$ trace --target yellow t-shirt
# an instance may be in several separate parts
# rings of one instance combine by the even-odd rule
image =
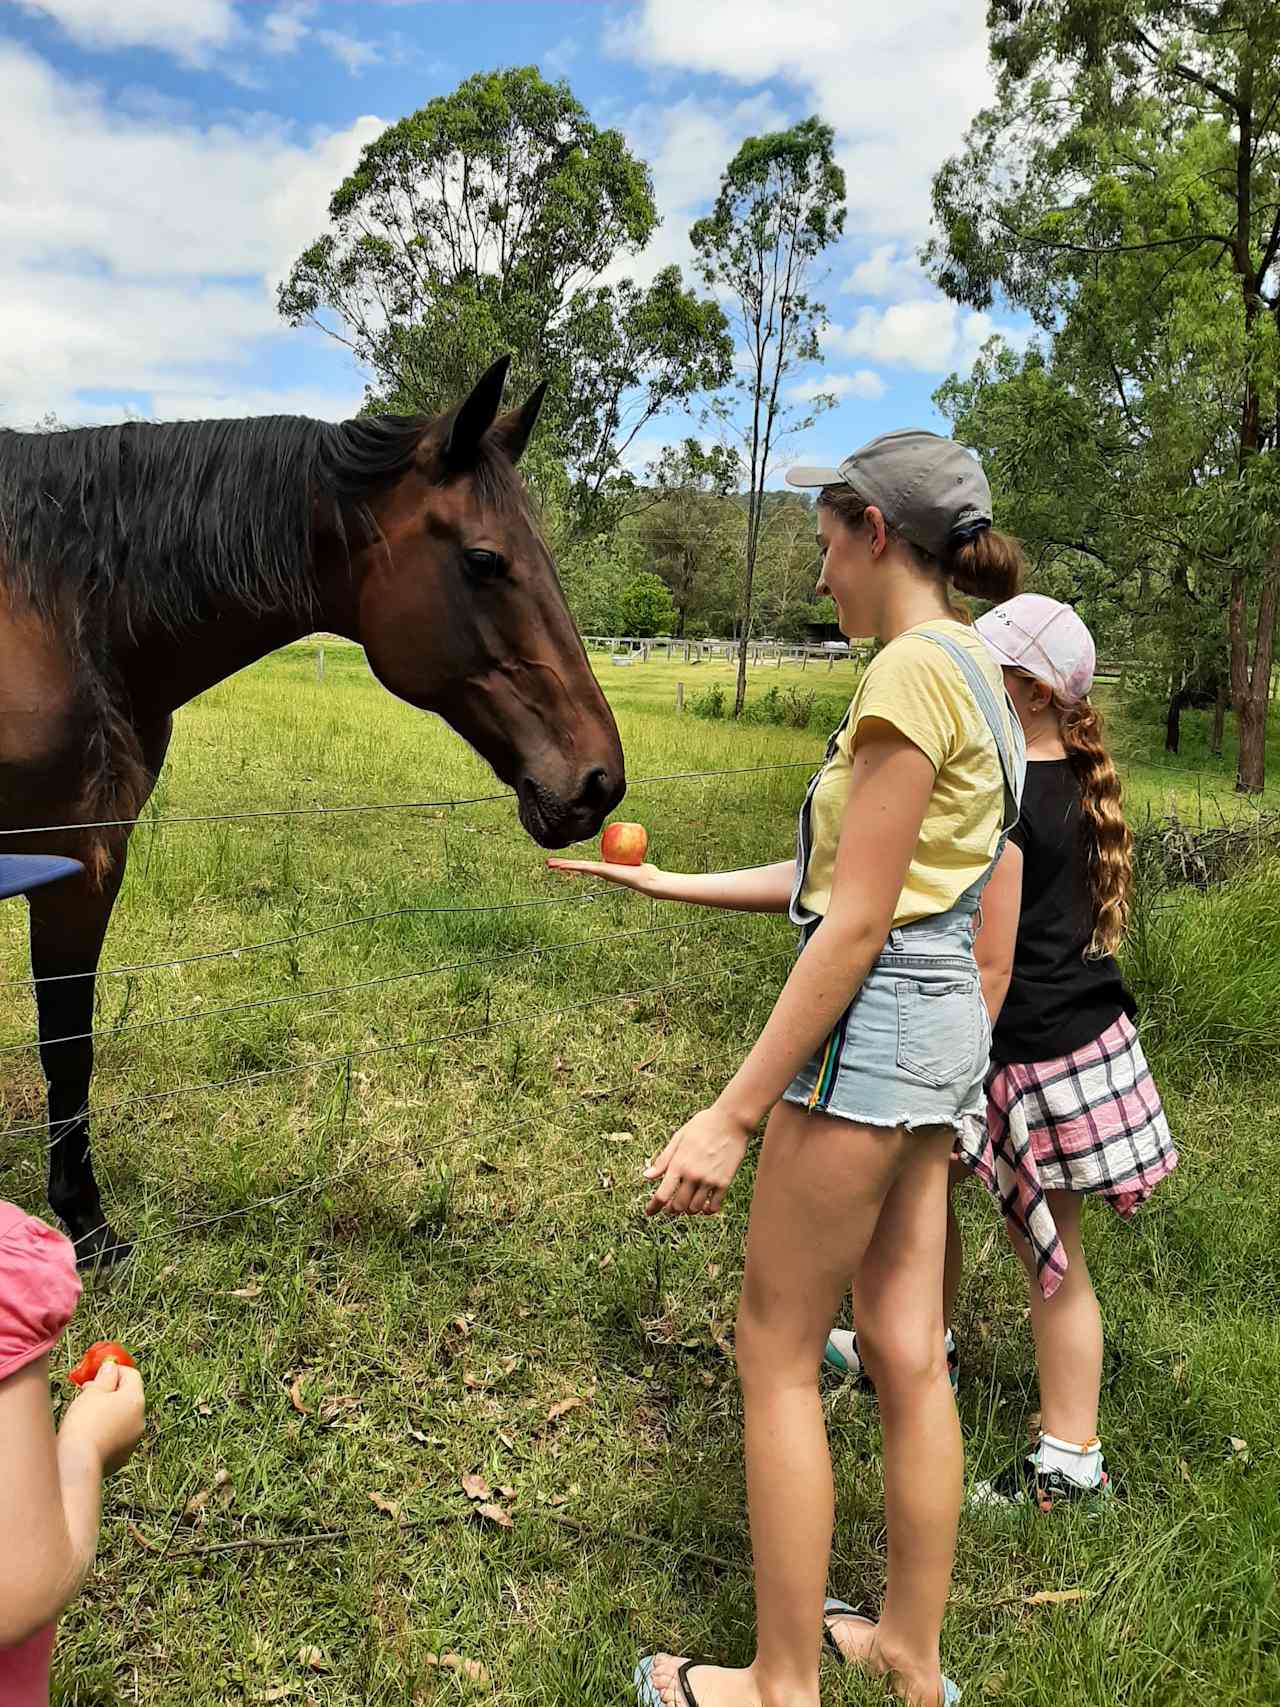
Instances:
[[[992,734],[959,665],[937,645],[920,637],[921,630],[937,630],[966,647],[990,681],[998,706],[1006,707],[1001,671],[973,627],[941,618],[898,636],[868,665],[813,795],[810,812],[810,856],[799,902],[809,913],[823,915],[829,905],[836,852],[852,779],[853,754],[862,720],[875,717],[894,726],[928,757],[937,773],[915,852],[892,921],[897,926],[946,911],[986,869],[994,855],[1001,830],[1004,796],[1000,759]]]

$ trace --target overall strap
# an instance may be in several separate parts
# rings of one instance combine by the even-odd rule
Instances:
[[[1002,842],[1017,822],[1020,812],[1026,769],[1025,735],[1013,704],[1006,691],[1003,695],[1007,717],[1001,717],[997,701],[989,682],[968,650],[948,636],[927,630],[917,630],[916,634],[940,647],[960,668],[996,744],[1004,785],[1004,803],[1002,823]]]

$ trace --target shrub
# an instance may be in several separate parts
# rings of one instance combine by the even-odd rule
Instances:
[[[726,711],[726,694],[722,684],[714,683],[706,690],[692,696],[690,703],[690,708],[693,714],[701,718],[713,720],[722,719]]]

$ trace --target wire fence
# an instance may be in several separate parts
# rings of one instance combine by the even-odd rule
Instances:
[[[759,943],[749,932],[738,932],[729,942],[717,935],[715,962],[685,976],[495,1016],[490,1011],[491,990],[487,990],[484,1021],[409,1037],[121,1097],[95,1107],[95,1118],[117,1117],[184,1099],[335,1069],[346,1071],[348,1097],[353,1064],[414,1054],[520,1027],[530,1027],[609,1004],[659,998],[695,988],[706,990],[776,962],[793,951],[788,944],[737,964],[723,960],[724,949]],[[279,991],[242,1000],[46,1038],[0,1045],[0,1057],[11,1057],[53,1045],[118,1038],[170,1027],[225,1023],[249,1013],[329,1000],[481,968],[490,969],[660,938],[679,948],[706,936],[683,925],[649,925],[645,927],[583,935],[566,942],[538,942],[507,951],[446,960],[410,970],[300,990]],[[122,978],[241,958],[393,920],[479,917],[599,906],[602,900],[619,898],[620,890],[608,885],[581,893],[520,900],[388,908],[251,942],[147,961],[128,962],[98,970],[0,980],[0,989],[34,988],[88,978]],[[143,816],[137,826],[152,831],[178,826],[399,812],[443,811],[511,800],[505,792],[434,800],[345,804],[169,816]],[[135,1243],[174,1237],[282,1204],[329,1183],[327,1177],[307,1181],[222,1213],[144,1233]],[[634,779],[632,786],[687,781],[704,782],[813,769],[813,762],[802,761],[656,774]],[[45,1133],[47,1149],[55,1148],[74,1121],[50,1124],[44,1118],[0,1128],[0,1141]],[[54,825],[0,832],[2,836],[66,833],[74,830],[129,828],[129,820],[105,820],[86,825]],[[515,1122],[504,1121],[504,1133],[534,1123],[539,1113]],[[76,1242],[84,1244],[103,1229],[95,1229]]]
[[[153,829],[190,825],[396,812],[443,811],[465,806],[509,802],[516,798],[510,790],[482,795],[453,797],[425,801],[330,804],[307,807],[259,809],[238,812],[163,816],[145,813],[138,818],[62,823],[0,829],[0,837],[25,837],[75,833],[89,830],[139,827]],[[820,761],[820,755],[813,761],[797,761],[705,771],[686,771],[657,774],[630,779],[629,788],[687,780],[706,780],[812,768]]]

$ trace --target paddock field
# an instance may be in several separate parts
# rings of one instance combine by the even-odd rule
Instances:
[[[73,1340],[119,1337],[138,1353],[149,1384],[148,1437],[108,1495],[99,1568],[61,1629],[53,1699],[80,1707],[265,1703],[627,1703],[635,1654],[656,1644],[732,1660],[749,1655],[752,1617],[731,1339],[750,1175],[744,1169],[722,1220],[654,1226],[640,1218],[642,1160],[716,1090],[765,1017],[794,945],[785,922],[679,911],[555,880],[504,800],[450,809],[141,826],[103,964],[110,968],[220,953],[182,966],[119,973],[100,983],[96,1160],[116,1221],[139,1242],[129,1265],[88,1286]],[[1182,1168],[1132,1229],[1093,1213],[1094,1266],[1110,1334],[1103,1428],[1123,1496],[1101,1516],[964,1520],[944,1655],[968,1702],[1040,1707],[1271,1707],[1280,1697],[1280,1079],[1280,873],[1265,863],[1222,888],[1144,892],[1130,962],[1150,1013],[1149,1044],[1182,1150]],[[453,734],[382,693],[353,649],[302,645],[267,661],[183,711],[154,817],[488,795],[494,779]],[[638,780],[623,811],[647,824],[658,861],[693,869],[781,858],[824,732],[676,718],[674,695],[732,679],[728,666],[616,666],[598,661]],[[1020,1279],[987,1203],[971,1188],[963,1205],[972,1267],[961,1306],[962,1408],[971,1474],[995,1470],[1025,1437],[1037,1399]],[[0,908],[1,1193],[41,1211],[42,1161],[42,1098],[26,972],[24,908]],[[1206,757],[1202,716],[1187,715],[1182,758],[1164,762],[1157,709],[1116,710],[1116,739],[1134,818],[1169,809],[1202,824],[1251,810],[1232,795],[1232,763]],[[843,1394],[830,1407],[840,1504],[832,1589],[859,1602],[880,1584],[878,1425],[874,1408]],[[752,680],[848,694],[852,666],[760,672]],[[824,1701],[879,1702],[878,1690],[844,1674],[827,1678]],[[671,773],[797,767],[695,781]]]

